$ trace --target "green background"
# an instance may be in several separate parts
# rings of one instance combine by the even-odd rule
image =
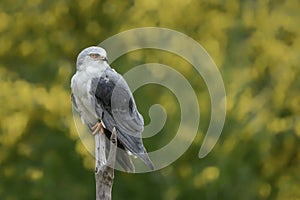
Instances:
[[[227,117],[221,137],[211,153],[203,159],[198,159],[198,153],[208,126],[210,117],[210,99],[205,84],[202,79],[188,63],[181,58],[172,54],[151,49],[132,52],[110,64],[122,74],[137,65],[152,62],[157,62],[171,66],[186,77],[197,93],[201,114],[198,134],[190,148],[173,164],[156,172],[141,174],[128,174],[116,171],[113,192],[113,199],[282,199],[300,199],[300,96],[299,92],[300,82],[300,25],[300,2],[296,0],[283,1],[233,0],[180,0],[158,1],[148,0],[132,1],[62,0],[58,1],[26,0],[13,1],[1,0],[0,5],[0,186],[0,199],[95,199],[94,161],[79,139],[73,119],[70,98],[70,79],[74,72],[77,54],[86,47],[98,44],[110,36],[129,29],[149,26],[170,28],[190,36],[204,47],[218,66],[224,80],[227,96]],[[161,103],[169,113],[167,123],[160,133],[144,142],[149,151],[159,149],[170,141],[176,132],[180,118],[178,103],[174,95],[165,88],[152,85],[139,89],[135,94],[137,104],[147,123],[149,122],[148,109],[154,103]]]

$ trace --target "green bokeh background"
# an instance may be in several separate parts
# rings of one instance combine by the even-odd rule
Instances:
[[[73,119],[70,98],[70,79],[75,70],[76,55],[86,47],[98,44],[110,36],[129,29],[148,26],[170,28],[192,37],[206,49],[216,63],[223,77],[227,94],[227,117],[221,137],[214,149],[207,157],[200,160],[197,156],[209,123],[210,115],[210,99],[205,84],[202,79],[188,63],[181,58],[172,54],[151,49],[132,52],[110,64],[120,73],[124,73],[135,66],[143,63],[156,62],[171,66],[185,76],[196,91],[201,111],[201,120],[197,136],[191,146],[180,159],[168,167],[152,173],[140,174],[128,174],[116,171],[113,192],[113,199],[290,199],[300,199],[300,96],[299,92],[300,60],[300,2],[296,0],[283,1],[277,0],[262,1],[254,0],[211,0],[124,1],[70,0],[50,1],[34,0],[20,1],[1,0],[0,5],[0,186],[0,199],[95,199],[94,161],[79,139]],[[149,151],[160,148],[170,141],[176,132],[180,118],[178,103],[172,93],[165,88],[153,85],[140,88],[135,94],[137,104],[146,121],[149,122],[148,109],[154,103],[161,103],[168,112],[168,120],[162,131],[154,137],[145,140],[145,145]]]

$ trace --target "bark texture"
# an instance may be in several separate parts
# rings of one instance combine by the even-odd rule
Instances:
[[[106,146],[105,145],[105,134],[99,133],[95,135],[95,169],[96,191],[96,200],[111,200],[111,195],[113,183],[114,175],[114,168],[116,157],[117,139],[116,130],[114,127],[110,140],[110,147],[108,157],[108,159],[106,159],[105,150]]]

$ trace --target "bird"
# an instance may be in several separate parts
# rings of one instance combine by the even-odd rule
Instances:
[[[117,150],[116,159],[122,168],[128,172],[134,172],[135,168],[130,157],[132,155],[140,159],[152,170],[154,170],[154,166],[143,144],[142,137],[142,133],[144,129],[144,121],[143,117],[138,110],[132,93],[126,81],[115,69],[111,68],[108,63],[106,50],[98,46],[90,46],[81,51],[77,57],[75,74],[71,77],[71,97],[72,105],[81,117],[82,122],[89,128],[93,135],[98,134],[105,134],[108,139],[115,127],[117,134]]]

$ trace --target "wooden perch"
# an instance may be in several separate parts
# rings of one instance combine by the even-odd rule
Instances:
[[[106,136],[100,132],[99,133],[95,135],[95,170],[96,190],[96,200],[111,200],[111,193],[113,184],[114,174],[114,168],[116,157],[117,139],[117,135],[116,130],[117,129],[113,128],[110,140],[110,147],[107,161],[106,159],[105,150],[105,144]]]

